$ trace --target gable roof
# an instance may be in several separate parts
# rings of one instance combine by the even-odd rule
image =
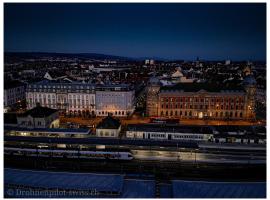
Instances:
[[[119,119],[116,119],[110,116],[108,116],[102,120],[97,126],[97,129],[117,129],[119,128],[121,124]]]
[[[31,116],[35,118],[38,118],[47,117],[51,115],[56,112],[59,112],[55,109],[53,109],[46,107],[44,107],[38,106],[34,108],[25,112],[22,114],[18,115],[18,117],[25,117],[30,115]]]

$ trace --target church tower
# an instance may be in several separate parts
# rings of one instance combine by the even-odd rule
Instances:
[[[256,86],[256,81],[252,75],[250,74],[244,78],[243,84],[246,94],[246,103],[245,107],[246,111],[246,118],[250,119],[254,119],[256,114],[255,113],[255,104]]]
[[[146,100],[146,115],[149,116],[158,116],[159,104],[159,96],[158,96],[160,88],[160,83],[158,78],[154,76],[155,77],[150,78],[150,79],[147,86],[146,93],[147,91]]]

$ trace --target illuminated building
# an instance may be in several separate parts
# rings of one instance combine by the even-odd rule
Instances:
[[[70,83],[64,82],[43,80],[43,81],[28,85],[26,93],[27,107],[29,109],[34,108],[38,102],[41,106],[45,106],[51,108],[58,109],[59,111],[69,113],[74,115],[87,114],[102,116],[107,116],[109,112],[114,114],[112,115],[122,116],[126,116],[130,114],[134,111],[134,90],[128,85],[99,85],[99,86],[87,83],[75,82]]]
[[[198,83],[181,83],[171,86],[159,86],[158,82],[150,80],[147,92],[147,112],[148,116],[155,116],[171,118],[190,119],[255,119],[255,113],[254,109],[255,101],[256,82],[252,76],[247,76],[244,81],[243,86],[235,87],[220,87],[214,84]]]
[[[4,106],[6,107],[11,106],[15,104],[20,102],[21,101],[25,100],[25,84],[19,81],[13,80],[15,81],[10,81],[5,83],[4,86]]]
[[[106,116],[110,113],[114,115],[115,116],[127,116],[133,113],[133,112],[135,108],[134,103],[135,105],[135,94],[134,90],[129,87],[131,86],[124,84],[120,84],[122,85],[116,85],[98,86],[96,87],[96,91],[95,95],[96,99],[96,115],[101,116]]]
[[[116,119],[109,115],[105,118],[97,125],[96,130],[96,135],[99,137],[118,137],[120,133],[121,129],[121,124],[119,119]]]

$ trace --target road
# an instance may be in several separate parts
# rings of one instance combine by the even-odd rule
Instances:
[[[215,120],[209,120],[189,119],[181,119],[179,124],[188,125],[263,125],[263,123],[258,121],[258,122],[243,121],[243,120],[239,121],[235,121]],[[90,126],[94,125],[94,127],[104,118],[102,117],[97,117],[88,119],[79,117],[70,117],[72,118],[61,116],[60,119],[60,123],[64,125],[68,122],[70,122],[78,124]],[[150,118],[146,117],[142,117],[135,115],[134,115],[129,118],[120,118],[121,123],[122,125],[133,124],[150,123]]]

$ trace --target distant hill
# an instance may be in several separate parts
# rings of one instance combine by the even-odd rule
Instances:
[[[61,57],[72,58],[91,59],[101,59],[122,60],[135,60],[137,59],[126,57],[118,56],[102,54],[92,53],[59,53],[41,52],[4,52],[5,58],[15,57],[26,58],[31,58],[50,57]]]

